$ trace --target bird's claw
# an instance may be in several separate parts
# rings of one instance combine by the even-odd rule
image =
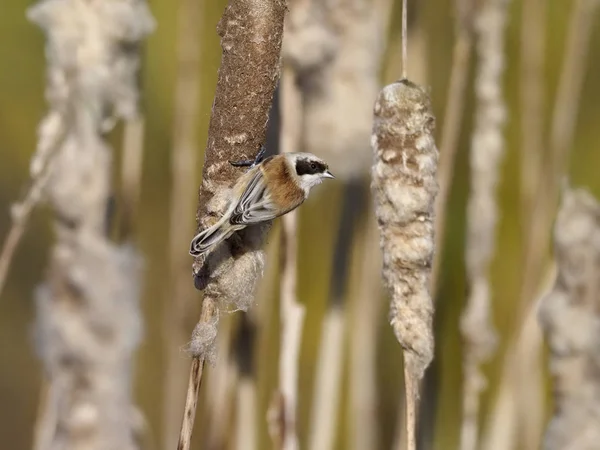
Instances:
[[[266,147],[263,145],[257,154],[254,160],[229,161],[229,162],[232,166],[239,167],[250,167],[250,168],[254,167],[259,164],[261,163],[264,158],[266,151]]]

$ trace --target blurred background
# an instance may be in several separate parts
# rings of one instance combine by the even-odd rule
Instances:
[[[320,185],[298,212],[298,301],[306,308],[299,365],[297,430],[301,448],[310,448],[315,430],[315,399],[323,340],[341,336],[335,355],[341,362],[336,395],[321,387],[338,408],[331,446],[319,448],[356,448],[357,422],[351,391],[366,382],[373,410],[366,412],[373,448],[395,448],[402,407],[402,353],[388,322],[388,300],[380,281],[378,239],[372,231],[373,207],[368,197],[369,131],[372,124],[353,113],[354,108],[370,111],[368,88],[356,94],[367,103],[339,107],[333,116],[336,123],[364,121],[355,128],[367,130],[343,158],[329,156],[330,167],[340,182]],[[198,8],[197,20],[184,36],[195,41],[193,62],[199,84],[194,140],[198,153],[193,169],[193,194],[182,200],[189,210],[181,232],[190,239],[194,230],[195,192],[201,181],[203,153],[221,54],[216,27],[227,1],[185,0],[177,8],[173,2],[153,0],[148,5],[158,25],[142,46],[141,109],[145,119],[140,201],[126,238],[137,245],[144,259],[143,282],[140,300],[144,332],[135,360],[133,397],[145,418],[148,448],[167,448],[168,419],[178,430],[189,361],[183,349],[199,314],[202,294],[192,289],[190,259],[172,269],[169,245],[173,187],[176,180],[171,161],[174,144],[179,31],[186,21],[178,15],[178,8]],[[523,207],[524,151],[523,71],[523,43],[530,31],[540,43],[524,60],[540,60],[537,84],[544,103],[536,118],[542,124],[538,160],[549,159],[551,128],[570,27],[578,8],[587,8],[590,36],[575,47],[582,51],[583,75],[566,170],[573,186],[584,187],[599,199],[600,79],[600,28],[592,1],[513,0],[507,3],[502,94],[506,103],[505,156],[499,166],[497,235],[490,271],[492,321],[498,332],[498,347],[483,369],[489,386],[483,393],[479,418],[482,440],[476,448],[531,449],[532,441],[538,444],[553,410],[545,347],[540,344],[528,360],[539,360],[540,377],[531,381],[540,391],[539,404],[529,406],[542,415],[539,424],[518,419],[529,414],[523,404],[513,422],[505,422],[498,411],[503,383],[515,382],[506,372],[507,350],[521,332],[532,297],[522,300],[528,209]],[[271,448],[266,416],[277,383],[279,343],[279,240],[281,224],[278,220],[270,234],[265,278],[248,319],[240,318],[244,313],[223,314],[215,366],[210,366],[202,390],[193,448]],[[455,163],[447,199],[444,246],[436,251],[440,262],[436,292],[435,359],[426,376],[421,408],[420,447],[446,450],[460,447],[463,349],[460,332],[460,316],[469,291],[465,273],[466,209],[469,195],[469,154],[476,112],[477,34],[469,32],[474,51],[467,63],[463,121],[458,124]],[[44,369],[37,356],[33,338],[36,310],[34,292],[44,276],[53,237],[50,209],[42,205],[36,209],[13,259],[0,300],[0,438],[3,448],[18,450],[32,448]],[[24,196],[29,178],[29,163],[36,146],[38,124],[46,112],[44,36],[24,15],[32,1],[4,0],[0,22],[0,240],[11,228],[10,206]],[[465,23],[457,25],[456,4],[451,0],[409,1],[409,78],[428,88],[436,121],[436,140],[439,148],[447,111],[455,41]],[[380,35],[382,45],[365,67],[376,75],[376,90],[400,76],[400,4],[365,3],[389,19],[363,23],[347,43],[348,30],[337,23],[340,49],[358,48],[367,40]],[[249,378],[254,397],[256,443],[240,447],[236,440],[243,403],[248,401],[241,386]],[[182,314],[176,319],[177,335],[170,334],[164,320],[176,303],[172,288],[175,276],[190,281]],[[114,194],[117,204],[120,198],[123,125],[119,125],[107,136],[114,149]],[[283,58],[303,77],[293,40]],[[506,426],[502,435],[515,436],[509,444],[494,445],[494,431]],[[345,55],[351,73],[360,72],[359,53]],[[332,309],[341,313],[342,326],[333,331],[328,325]],[[353,354],[367,351],[373,366],[365,368]],[[342,215],[355,226],[344,230],[340,244],[338,223]],[[548,275],[540,270],[531,292],[538,293]],[[304,137],[315,153],[331,144]],[[338,246],[337,264],[345,263],[348,269],[333,275],[336,241]],[[249,346],[255,348],[250,369],[242,363]],[[344,159],[362,159],[355,168],[343,168]],[[335,90],[335,75],[330,75],[322,88]],[[304,107],[309,109],[321,101],[312,93]],[[522,385],[514,387],[508,397],[522,397]],[[172,363],[185,368],[176,378],[171,371]],[[353,95],[350,89],[330,98],[336,100]],[[164,395],[170,382],[173,390],[181,399]],[[544,243],[543,262],[550,253],[550,240]],[[534,14],[524,18],[527,3]],[[279,106],[279,114],[291,106]]]

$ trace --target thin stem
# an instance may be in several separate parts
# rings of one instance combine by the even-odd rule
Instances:
[[[120,224],[121,232],[121,236],[129,236],[135,232],[135,223],[138,210],[141,187],[143,157],[145,121],[143,115],[140,114],[126,122],[124,131],[123,142],[123,154],[122,161],[121,178],[123,197],[123,205]]]
[[[198,395],[201,385],[206,356],[203,354],[193,358],[190,370],[186,399],[177,450],[190,450],[193,427],[197,408]],[[198,323],[208,324],[214,321],[214,318],[218,312],[216,302],[206,295],[203,302],[201,317]]]
[[[406,401],[405,423],[406,431],[406,450],[416,450],[416,423],[418,399],[418,390],[419,392],[418,381],[409,369],[407,362],[407,353],[404,352],[405,361],[404,365],[404,369]]]
[[[297,275],[297,212],[291,212],[282,218],[282,235],[283,263],[280,288],[281,308],[281,339],[279,369],[279,390],[282,401],[280,415],[282,428],[279,432],[282,450],[294,450],[298,448],[298,440],[296,428],[296,414],[298,382],[299,361],[302,327],[305,311],[303,306],[297,301],[296,293]],[[300,110],[301,98],[295,80],[295,71],[286,65],[281,82],[281,123],[280,146],[282,152],[290,152],[297,151],[300,134],[300,118],[298,114]]]
[[[437,288],[440,266],[442,260],[445,237],[446,214],[454,170],[464,111],[470,62],[472,53],[473,39],[472,26],[469,13],[465,11],[466,6],[472,6],[472,1],[456,0],[456,39],[453,49],[452,65],[441,137],[438,173],[439,192],[436,198],[435,241],[436,254],[431,281],[431,291],[434,296]]]
[[[407,80],[408,66],[408,47],[407,16],[407,0],[402,0],[402,78]]]
[[[64,125],[65,118],[56,115],[48,118],[40,127],[40,143],[38,147],[38,153],[43,150],[43,157],[38,157],[31,165],[36,167],[32,172],[32,179],[31,184],[23,200],[19,203],[12,206],[11,213],[13,223],[0,251],[0,297],[3,290],[13,257],[27,226],[32,211],[40,201],[49,178],[51,170],[52,159],[57,149],[61,147],[65,137],[66,129]]]
[[[185,340],[186,336],[185,325],[191,302],[194,296],[188,273],[182,269],[188,262],[189,256],[185,250],[193,231],[192,226],[194,215],[193,203],[196,197],[196,170],[198,154],[197,121],[199,115],[201,42],[198,36],[198,25],[202,17],[202,0],[183,0],[179,8],[178,23],[177,78],[176,82],[171,160],[172,184],[170,200],[170,215],[168,251],[169,261],[169,286],[164,298],[163,329],[166,360],[163,393],[163,448],[170,448],[177,437],[177,419],[182,406],[182,392],[186,370],[186,365],[178,350]]]

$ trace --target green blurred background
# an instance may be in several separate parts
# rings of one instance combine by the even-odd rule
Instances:
[[[158,446],[160,430],[162,377],[161,314],[165,284],[169,193],[171,179],[169,154],[172,140],[172,121],[175,67],[176,3],[163,0],[154,0],[149,3],[158,25],[145,46],[142,78],[143,105],[146,116],[146,133],[141,204],[137,242],[146,259],[145,284],[142,301],[145,318],[145,337],[139,350],[135,382],[136,399],[144,412]],[[36,356],[31,333],[35,315],[34,292],[42,277],[52,236],[48,211],[40,207],[36,212],[16,255],[0,305],[0,448],[19,450],[31,447],[42,369]],[[0,11],[0,239],[9,231],[9,205],[23,195],[28,179],[28,163],[36,145],[36,128],[45,111],[43,35],[24,18],[31,1],[3,0]],[[435,440],[437,449],[455,448],[460,430],[461,351],[458,330],[458,319],[466,292],[463,255],[466,199],[468,191],[468,148],[472,109],[472,89],[470,89],[450,202],[447,233],[436,321],[436,357],[434,382],[438,389]],[[505,80],[509,114],[506,130],[508,148],[499,195],[502,212],[498,230],[499,245],[492,272],[494,320],[503,338],[511,334],[515,325],[514,305],[518,302],[520,275],[519,159],[520,145],[519,89],[520,1],[511,2],[507,44],[508,65]],[[324,233],[322,223],[333,224],[338,214],[339,190],[332,188],[326,193],[324,189],[301,210],[300,243],[310,237],[315,244],[302,249],[300,264],[300,299],[308,308],[302,353],[300,387],[300,434],[307,429],[310,398],[322,315],[325,310],[334,228],[329,224]],[[593,34],[571,162],[572,184],[587,187],[600,198],[600,126],[600,25]],[[440,133],[451,61],[454,23],[451,0],[422,0],[411,2],[417,9],[418,26],[424,27],[428,42],[427,75]],[[386,321],[387,307],[382,307],[378,356],[379,418],[384,447],[388,449],[392,440],[401,384],[400,350]],[[215,28],[226,2],[222,0],[204,0],[203,22],[198,24],[197,35],[202,43],[201,74],[201,111],[198,123],[200,149],[204,145],[221,51]],[[547,105],[551,105],[556,90],[568,20],[574,2],[549,0],[548,7],[546,52]],[[492,396],[500,373],[500,355],[487,367],[491,388],[486,397]],[[118,159],[121,130],[117,129],[112,137]],[[394,20],[390,40],[398,40],[398,20]],[[394,64],[399,52],[391,52],[387,64]]]

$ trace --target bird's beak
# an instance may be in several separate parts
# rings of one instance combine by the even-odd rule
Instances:
[[[325,178],[329,178],[333,179],[336,177],[328,170],[324,172],[323,177]]]

